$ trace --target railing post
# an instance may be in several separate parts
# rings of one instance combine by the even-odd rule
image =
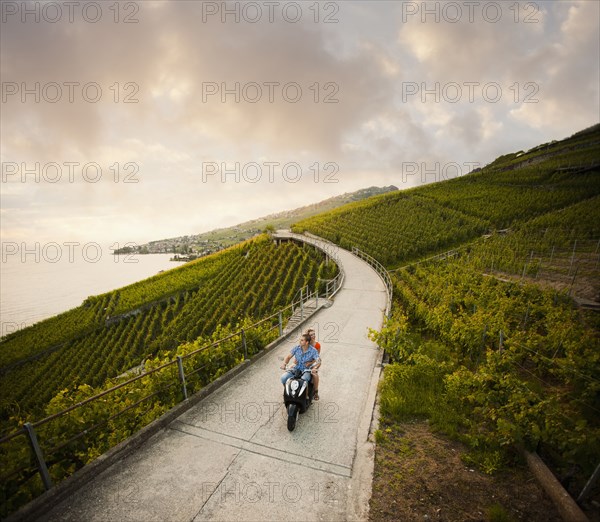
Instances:
[[[28,421],[24,425],[30,444],[32,450],[36,458],[38,464],[38,468],[45,488],[47,490],[51,489],[53,485],[49,472],[44,459],[43,454],[38,442],[36,434],[32,425]]]
[[[187,389],[184,371],[183,365],[183,361],[181,356],[177,356],[177,361],[179,373],[179,376],[182,387],[183,397],[184,395],[184,401],[188,399]]]
[[[577,244],[577,240],[575,240],[572,254],[570,264],[568,275],[570,275],[573,265],[576,248]]]
[[[573,288],[574,283],[578,273],[579,265],[577,265],[571,282],[569,290],[568,295],[571,296]]]
[[[279,311],[278,316],[279,335],[279,337],[282,337],[283,335],[283,328],[282,315],[282,311]]]
[[[600,464],[599,464],[590,478],[582,491],[577,499],[577,502],[580,502],[584,500],[592,489],[594,485],[600,477]]]
[[[300,313],[301,319],[302,321],[304,318],[304,308],[302,299],[300,303],[300,307],[301,315]]]
[[[248,357],[247,344],[246,339],[246,335],[244,329],[241,329],[242,344],[244,352],[244,359],[246,360]]]
[[[316,309],[318,309],[318,298],[319,300],[318,292],[318,288],[315,292],[316,304]]]

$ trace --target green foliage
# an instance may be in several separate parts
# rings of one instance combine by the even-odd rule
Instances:
[[[123,385],[100,398],[79,406],[37,428],[37,436],[46,459],[51,477],[56,484],[84,465],[92,461],[151,422],[170,409],[183,399],[175,355],[183,356],[188,394],[196,392],[244,360],[259,352],[279,334],[268,321],[253,327],[247,319],[236,326],[219,326],[211,335],[180,346],[174,351],[147,360],[144,373],[137,379],[127,376],[109,380],[97,387],[86,385],[63,389],[51,399],[45,410],[47,416],[57,414],[107,390]],[[0,445],[0,463],[3,470],[14,470],[25,467],[29,469],[2,483],[2,503],[0,510],[4,515],[41,493],[43,489],[39,476],[31,464],[31,451],[21,435],[16,441]],[[245,334],[247,350],[242,347],[241,329]],[[214,346],[219,339],[227,340]]]
[[[385,368],[385,378],[380,387],[380,408],[383,415],[391,417],[399,421],[404,421],[416,418],[430,418],[435,410],[439,407],[439,398],[443,390],[443,378],[448,369],[445,365],[426,355],[419,354],[413,357],[410,363],[400,364],[391,364]]]
[[[389,266],[429,256],[442,249],[474,238],[487,226],[491,233],[448,252],[399,269],[392,275],[394,290],[393,315],[380,332],[371,332],[371,338],[387,351],[394,363],[386,368],[381,388],[381,413],[395,420],[422,417],[430,418],[432,425],[467,443],[471,449],[468,459],[489,474],[502,466],[517,447],[542,448],[557,468],[578,466],[585,478],[600,459],[600,348],[597,319],[575,310],[567,292],[598,290],[598,239],[600,235],[600,180],[598,162],[600,125],[566,140],[537,147],[529,152],[503,155],[481,171],[464,177],[362,202],[299,223],[296,228],[322,235],[343,246],[355,245]],[[534,285],[544,277],[563,293]],[[464,227],[458,232],[455,219],[464,219]]]
[[[31,353],[26,344],[36,337],[49,343],[60,339],[63,317],[88,317],[87,330],[74,333],[65,319],[62,343],[37,357],[5,371],[2,380],[3,432],[12,431],[27,421],[33,422],[32,411],[40,418],[57,414],[77,405],[73,410],[39,426],[36,430],[53,482],[59,482],[166,412],[183,398],[175,356],[181,356],[189,395],[195,393],[247,358],[257,353],[278,336],[278,312],[287,305],[301,287],[316,287],[317,278],[336,274],[335,264],[326,262],[323,253],[311,247],[300,247],[290,241],[276,245],[264,235],[238,246],[103,296],[88,298],[80,308],[34,326],[4,340],[24,358]],[[2,482],[2,513],[6,514],[41,493],[43,489],[27,443],[22,435],[0,446],[0,463],[3,470],[18,471]],[[110,389],[106,395],[84,404],[84,400]],[[264,316],[270,317],[252,327]],[[285,310],[283,320],[292,312]]]
[[[494,504],[488,508],[486,513],[488,522],[511,522],[515,520],[506,510],[502,505],[498,504]]]
[[[178,345],[211,334],[216,328],[251,318],[256,321],[285,307],[300,288],[306,285],[314,289],[320,272],[325,278],[335,270],[333,262],[326,266],[324,255],[313,248],[302,248],[291,242],[276,244],[264,236],[255,239],[107,294],[88,298],[81,307],[13,334],[2,341],[2,354],[11,353],[12,360],[20,358],[21,364],[5,371],[0,382],[0,416],[5,420],[12,416],[25,414],[41,416],[43,407],[59,390],[85,384],[96,386],[139,365],[148,358],[175,350]],[[33,347],[39,350],[36,358],[29,360]]]
[[[444,377],[453,369],[450,355],[444,345],[434,341],[425,341],[417,334],[408,332],[406,316],[397,312],[387,322],[381,332],[371,332],[371,338],[389,353],[394,363],[386,366],[383,379],[380,385],[380,408],[383,415],[392,418],[396,421],[403,421],[415,418],[430,418],[434,415],[442,413],[438,411],[440,398],[444,389]]]
[[[597,255],[600,179],[597,163],[599,126],[560,142],[543,145],[523,154],[507,154],[477,173],[441,183],[376,197],[301,221],[294,230],[312,232],[345,247],[357,246],[389,267],[455,248],[443,258],[410,265],[394,274],[394,313],[381,331],[370,334],[395,362],[386,367],[381,387],[381,412],[397,420],[419,417],[430,418],[432,425],[467,443],[473,449],[467,458],[489,474],[503,465],[515,446],[542,447],[555,458],[557,467],[577,465],[587,477],[600,459],[600,350],[596,321],[574,310],[569,296],[512,281],[502,281],[494,275],[536,278],[545,271],[571,278],[577,250],[577,270],[592,281],[598,280]],[[88,298],[80,307],[3,338],[0,353],[0,406],[5,430],[22,424],[32,410],[41,417],[61,411],[133,376],[119,374],[144,362],[145,375],[40,427],[38,434],[53,477],[57,482],[161,415],[182,398],[176,364],[166,364],[181,354],[191,394],[261,349],[276,334],[271,325],[249,330],[249,323],[283,308],[301,287],[335,276],[335,266],[314,250],[287,243],[277,246],[265,236],[110,293]],[[3,483],[4,511],[8,511],[41,493],[42,485],[22,436],[0,446],[1,469],[28,468]],[[242,329],[246,331],[247,353],[240,349],[241,333],[214,347],[212,342]],[[501,509],[490,510],[489,519],[503,520]],[[386,434],[378,432],[375,439],[382,443]]]
[[[493,472],[509,459],[514,447],[524,446],[533,450],[541,444],[555,455],[559,466],[577,465],[587,474],[600,458],[600,426],[597,413],[600,394],[600,346],[596,332],[580,320],[569,299],[534,286],[503,282],[484,276],[464,257],[417,266],[410,270],[402,270],[394,277],[396,308],[392,317],[374,338],[398,362],[387,368],[381,390],[382,412],[395,418],[426,416],[440,429],[466,442],[472,449],[470,459],[486,472]]]

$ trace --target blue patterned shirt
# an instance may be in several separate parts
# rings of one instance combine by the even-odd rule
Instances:
[[[305,353],[303,351],[300,345],[298,345],[291,349],[291,355],[295,358],[296,362],[296,368],[303,370],[308,368],[307,363],[311,361],[317,361],[320,357],[318,352],[311,344]]]

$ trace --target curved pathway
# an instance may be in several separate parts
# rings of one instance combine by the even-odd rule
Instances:
[[[334,251],[346,274],[342,289],[336,295],[332,306],[316,312],[302,328],[314,327],[322,346],[321,399],[299,418],[295,432],[288,433],[279,380],[281,360],[297,342],[298,333],[285,341],[152,437],[139,449],[104,471],[40,519],[52,521],[246,521],[317,520],[334,521],[366,519],[371,486],[372,446],[367,440],[379,374],[380,351],[368,338],[368,328],[381,328],[386,301],[385,288],[380,278],[370,266],[347,251],[313,238],[295,236],[302,240]],[[278,237],[295,235],[281,232]]]

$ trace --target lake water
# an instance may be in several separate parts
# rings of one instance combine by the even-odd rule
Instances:
[[[180,267],[181,263],[168,261],[172,254],[164,254],[113,256],[108,249],[91,245],[86,250],[62,246],[60,250],[56,247],[34,250],[27,254],[3,250],[0,268],[0,311],[1,335],[5,335],[13,331],[80,305],[87,296],[100,294],[135,282],[156,274],[160,271]]]

